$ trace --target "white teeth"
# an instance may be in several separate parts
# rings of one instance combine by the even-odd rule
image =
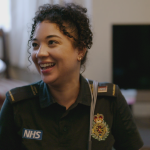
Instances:
[[[50,66],[54,66],[56,64],[54,63],[47,63],[45,64],[40,64],[40,67],[44,68],[45,67]]]

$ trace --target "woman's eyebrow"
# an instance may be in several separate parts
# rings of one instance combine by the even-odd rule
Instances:
[[[56,35],[48,35],[46,38],[46,39],[54,37],[60,38],[60,39],[62,38]]]
[[[33,41],[37,41],[37,39],[35,38],[33,39],[31,40]]]
[[[51,38],[56,37],[61,39],[62,38],[56,35],[49,35],[45,38],[47,39]],[[32,41],[38,41],[37,38],[33,38]]]

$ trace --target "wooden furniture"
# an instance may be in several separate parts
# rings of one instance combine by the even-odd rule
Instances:
[[[25,85],[29,84],[28,83],[23,81],[16,80],[11,78],[11,76],[9,72],[10,65],[9,60],[8,53],[6,45],[7,45],[6,42],[6,36],[3,30],[1,28],[0,31],[0,40],[2,40],[2,46],[1,45],[0,47],[2,47],[2,49],[3,56],[0,56],[0,60],[2,67],[0,73],[0,109],[5,99],[5,95],[7,91],[11,90],[12,88],[19,87]]]
[[[1,28],[0,31],[0,38],[2,41],[2,46],[1,46],[2,48],[2,52],[3,56],[0,56],[0,59],[5,63],[7,67],[6,67],[4,72],[5,74],[5,76],[7,79],[10,78],[9,71],[9,62],[7,50],[6,45],[6,36],[3,30]]]

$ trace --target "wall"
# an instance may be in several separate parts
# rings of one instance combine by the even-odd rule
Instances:
[[[104,83],[104,81],[111,82],[112,80],[112,29],[112,25],[115,24],[150,24],[150,0],[116,0],[110,1],[112,0],[93,0],[93,12],[92,16],[93,23],[94,43],[92,49],[90,50],[87,65],[86,71],[84,73],[85,76],[91,79],[94,79]]]

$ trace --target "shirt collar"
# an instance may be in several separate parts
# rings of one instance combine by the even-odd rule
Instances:
[[[85,78],[81,75],[80,76],[80,89],[79,94],[77,98],[76,103],[79,103],[89,106],[91,105],[91,95],[88,83]],[[49,91],[47,84],[42,81],[41,80],[39,87],[39,100],[41,108],[44,108],[49,106],[54,103],[55,103],[55,102],[52,97]]]
[[[39,100],[41,108],[44,108],[54,103],[51,95],[50,94],[47,84],[42,81],[41,82],[39,88]]]

